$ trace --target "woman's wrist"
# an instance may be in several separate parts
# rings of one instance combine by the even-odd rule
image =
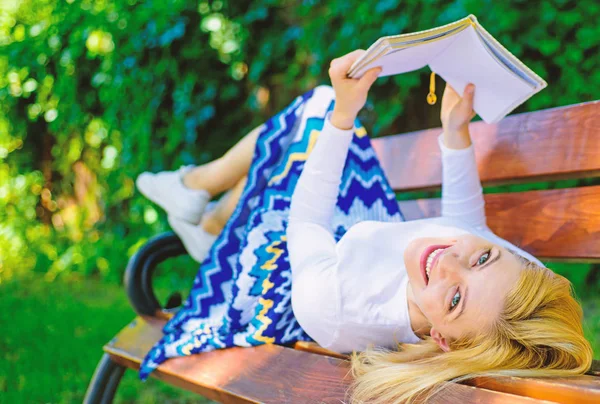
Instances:
[[[356,114],[349,113],[342,111],[338,110],[334,109],[330,117],[330,121],[332,125],[339,129],[344,130],[348,130],[353,128],[355,119],[356,119]]]
[[[462,149],[467,148],[471,146],[471,139],[469,131],[467,127],[456,129],[444,129],[444,133],[443,138],[445,146],[451,149]]]

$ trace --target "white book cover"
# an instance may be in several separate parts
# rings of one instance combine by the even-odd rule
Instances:
[[[546,87],[547,83],[501,45],[479,24],[474,16],[470,16],[445,26],[412,34],[406,34],[381,38],[373,44],[361,58],[354,63],[348,74],[351,78],[359,78],[368,70],[375,67],[382,67],[380,77],[405,73],[423,68],[427,66],[461,94],[468,83],[473,83],[476,87],[474,103],[474,111],[487,123],[497,122],[536,93]]]

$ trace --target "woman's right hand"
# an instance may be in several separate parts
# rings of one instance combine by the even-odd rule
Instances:
[[[475,115],[473,108],[475,86],[472,84],[468,84],[465,89],[462,97],[447,83],[442,99],[441,116],[442,125],[444,132],[444,144],[448,147],[454,149],[461,149],[471,146],[471,140],[468,128],[470,122]]]
[[[331,61],[329,70],[329,74],[336,96],[335,104],[331,119],[331,123],[335,126],[341,129],[351,129],[353,125],[358,113],[366,103],[368,92],[370,88],[377,78],[382,69],[378,67],[369,70],[359,79],[348,78],[347,74],[353,63],[365,53],[361,48]]]

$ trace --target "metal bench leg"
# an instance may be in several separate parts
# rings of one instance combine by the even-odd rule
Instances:
[[[108,354],[104,354],[98,364],[88,387],[84,400],[84,404],[108,404],[112,403],[116,390],[124,373],[125,368],[113,362]]]

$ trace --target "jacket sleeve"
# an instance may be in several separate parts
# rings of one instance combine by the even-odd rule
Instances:
[[[474,151],[473,145],[463,149],[451,149],[444,145],[442,133],[438,139],[442,157],[442,216],[455,218],[471,226],[478,228],[487,228],[485,213],[485,204]]]
[[[331,124],[328,116],[314,148],[306,161],[292,197],[287,234],[287,243],[292,274],[292,305],[294,314],[302,328],[320,345],[326,347],[334,342],[339,322],[340,296],[337,275],[338,258],[336,251],[336,243],[332,232],[331,223],[338,196],[344,166],[354,130],[340,130]]]

